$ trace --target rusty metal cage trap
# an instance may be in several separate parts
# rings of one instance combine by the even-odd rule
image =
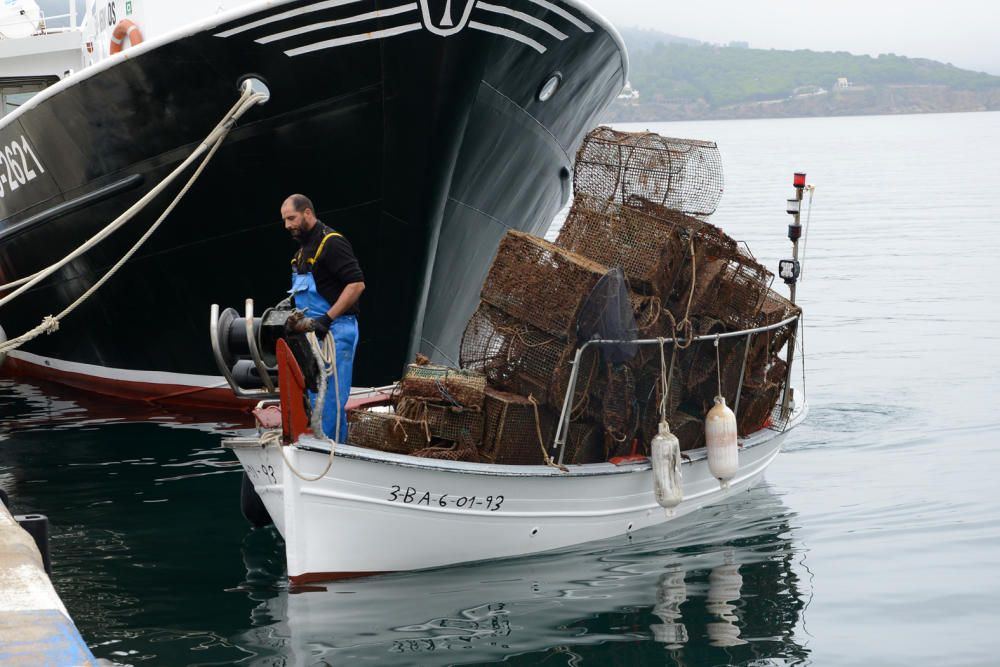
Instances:
[[[409,453],[431,445],[432,437],[427,428],[426,423],[406,418],[387,411],[347,410],[349,426],[348,437],[349,444],[381,451],[400,453]]]
[[[675,224],[647,214],[638,209],[579,193],[560,231],[556,244],[573,252],[593,260],[605,266],[622,268],[632,289],[647,295],[669,295],[672,291],[674,281],[684,262],[686,247]]]
[[[487,388],[484,410],[484,436],[479,455],[491,463],[514,465],[538,465],[544,463],[543,450],[550,445],[555,431],[557,415],[537,402],[523,396]]]
[[[717,145],[713,142],[668,138],[649,132],[632,133],[616,131],[606,127],[599,127],[588,134],[577,154],[574,172],[574,192],[589,194],[602,199],[624,203],[630,196],[637,195],[670,208],[694,215],[710,215],[715,212],[723,192],[723,175],[721,159]]]
[[[472,371],[429,364],[410,364],[400,384],[401,396],[411,398],[420,398],[441,403],[473,408],[482,408],[487,379],[482,375]]]
[[[396,414],[404,418],[424,424],[427,432],[432,438],[454,442],[470,439],[478,444],[483,438],[483,413],[481,408],[474,407],[470,408],[443,404],[402,396],[396,407]]]
[[[521,232],[508,231],[501,243],[483,286],[481,296],[483,300],[515,318],[550,334],[568,338],[574,334],[579,311],[594,287],[607,271],[604,266],[538,238]]]
[[[470,319],[463,334],[460,349],[460,366],[483,374],[492,386],[523,395],[533,395],[536,399],[553,407],[562,408],[576,347],[561,337],[541,331],[484,302],[479,307]],[[593,378],[599,353],[595,350],[581,358],[581,368],[584,378]],[[578,388],[573,402],[578,410],[587,399],[588,380]]]

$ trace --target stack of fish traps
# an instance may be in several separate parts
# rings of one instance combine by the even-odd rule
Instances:
[[[514,230],[504,237],[483,286],[480,305],[469,320],[460,344],[460,370],[428,365],[410,365],[392,409],[351,414],[350,442],[415,455],[506,464],[541,464],[547,461],[568,389],[577,347],[577,323],[594,288],[613,266],[624,272],[640,338],[673,338],[724,333],[778,323],[799,311],[771,288],[773,277],[745,248],[704,219],[714,212],[722,193],[721,162],[716,144],[598,128],[587,137],[577,156],[572,207],[555,244]],[[786,369],[780,355],[793,333],[788,326],[762,335],[665,347],[668,370],[667,420],[685,450],[704,446],[703,416],[720,391],[731,407],[738,402],[737,422],[743,436],[775,423],[775,407],[782,392]],[[609,364],[594,345],[581,356],[575,390],[567,404],[571,417],[563,463],[593,463],[632,453],[646,453],[660,418],[663,367],[657,346],[637,346],[638,353],[626,363]]]
[[[416,363],[409,366],[392,401],[392,406],[377,410],[350,410],[349,415],[348,443],[380,450],[446,460],[479,461],[478,449],[483,437],[486,378],[479,374],[435,365]]]
[[[600,127],[589,135],[579,152],[574,177],[575,199],[556,244],[610,266],[621,266],[629,280],[640,338],[710,335],[775,324],[800,311],[770,287],[774,278],[744,247],[704,219],[715,211],[721,196],[723,179],[717,147],[714,143],[665,138],[651,133],[624,133]],[[746,435],[768,425],[778,426],[775,407],[783,388],[787,367],[779,356],[792,334],[791,326],[750,338],[720,339],[717,344],[701,342],[676,350],[667,400],[667,419],[685,450],[703,445],[703,417],[720,391],[731,407],[739,400],[737,415],[740,434]],[[657,430],[661,364],[657,348],[644,347],[634,360],[640,440],[647,444]],[[674,350],[667,348],[668,365]]]

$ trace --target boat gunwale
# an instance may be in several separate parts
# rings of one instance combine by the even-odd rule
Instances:
[[[430,471],[489,477],[507,477],[512,478],[535,477],[574,478],[629,474],[651,470],[652,465],[650,459],[620,464],[605,462],[586,464],[570,464],[563,466],[565,470],[556,467],[543,465],[504,465],[430,459],[337,443],[334,448],[334,456],[357,461]],[[808,414],[808,404],[804,401],[793,411],[782,431],[763,428],[740,440],[743,451],[767,444],[801,423]],[[242,436],[224,439],[220,446],[231,450],[287,446],[271,442],[265,444],[260,436],[254,437]],[[300,451],[330,455],[330,446],[308,434],[290,447]],[[682,465],[691,465],[707,459],[707,449],[703,448],[682,452]]]
[[[109,70],[133,58],[166,45],[250,16],[256,13],[275,9],[293,3],[298,0],[260,0],[188,24],[162,34],[103,59],[78,71],[37,93],[18,108],[0,119],[0,132],[12,124],[24,114],[61,92],[104,71]],[[616,44],[621,57],[622,87],[628,81],[630,66],[628,51],[623,38],[613,24],[600,13],[586,4],[583,0],[558,0],[594,21]]]

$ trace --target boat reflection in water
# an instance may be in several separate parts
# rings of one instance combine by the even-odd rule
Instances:
[[[255,629],[234,640],[237,645],[256,654],[244,664],[259,665],[357,664],[363,660],[378,664],[472,664],[498,661],[516,654],[535,663],[560,652],[568,655],[551,664],[640,664],[660,664],[669,658],[681,664],[712,664],[771,659],[796,663],[809,655],[798,639],[807,596],[801,549],[794,544],[793,515],[766,486],[672,524],[669,534],[661,528],[636,532],[631,539],[615,539],[535,557],[337,582],[292,592],[284,590],[281,545],[266,548],[272,531],[257,531],[249,536],[243,552],[249,572],[243,587],[258,604],[254,612]]]

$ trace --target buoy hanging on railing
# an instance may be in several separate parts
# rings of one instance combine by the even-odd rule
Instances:
[[[657,435],[653,437],[651,445],[651,458],[654,477],[654,492],[657,503],[667,510],[668,515],[673,515],[673,509],[681,502],[683,495],[681,476],[681,460],[679,442],[676,436],[670,432],[669,426],[666,421],[660,421]]]
[[[720,480],[720,484],[723,489],[728,488],[730,479],[734,477],[738,469],[738,457],[737,424],[735,415],[731,409],[726,406],[725,399],[721,396],[715,396],[715,404],[706,417],[705,422],[706,444],[708,463],[711,474]]]

